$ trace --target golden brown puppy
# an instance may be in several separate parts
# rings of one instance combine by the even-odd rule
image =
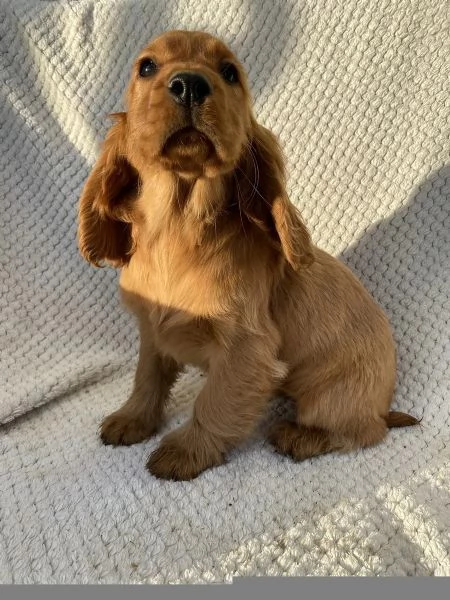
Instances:
[[[123,301],[138,318],[140,330],[140,353],[134,388],[128,401],[102,423],[101,437],[106,444],[132,444],[146,439],[159,429],[170,388],[184,363],[200,366],[209,376],[197,399],[189,422],[163,438],[158,449],[149,457],[148,469],[159,478],[192,479],[207,468],[223,463],[226,453],[250,435],[274,393],[281,392],[296,400],[297,421],[277,423],[269,437],[278,450],[300,460],[333,450],[346,451],[376,444],[384,438],[388,427],[416,424],[414,417],[389,411],[395,383],[395,348],[386,317],[351,272],[337,260],[311,244],[309,233],[286,194],[283,159],[275,137],[254,120],[245,72],[225,44],[205,33],[174,31],[155,39],[136,60],[128,91],[126,112],[117,114],[99,158],[85,186],[80,203],[79,242],[82,255],[95,266],[103,262],[122,267],[120,284]]]

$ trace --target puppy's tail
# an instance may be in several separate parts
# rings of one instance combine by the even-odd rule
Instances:
[[[402,412],[394,411],[390,411],[385,419],[388,428],[392,428],[403,427],[409,426],[418,425],[421,421],[410,415]]]

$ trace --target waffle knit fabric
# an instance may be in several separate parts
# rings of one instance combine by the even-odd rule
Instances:
[[[0,0],[0,358],[0,583],[100,583],[229,581],[238,575],[450,575],[450,525],[449,264],[450,260],[449,35],[447,4],[441,0],[289,0],[275,4],[271,0],[79,1]],[[78,198],[108,124],[106,114],[123,108],[123,94],[134,57],[153,35],[172,28],[203,29],[219,36],[231,45],[249,72],[258,120],[278,134],[288,160],[289,190],[311,230],[315,242],[344,260],[358,275],[390,316],[398,346],[398,384],[393,406],[424,418],[421,428],[393,430],[381,446],[344,456],[333,454],[299,464],[277,455],[259,436],[231,455],[228,464],[204,473],[193,482],[172,483],[155,480],[145,469],[145,459],[161,436],[131,448],[102,447],[96,431],[102,417],[120,405],[130,391],[137,352],[136,327],[118,303],[116,271],[91,269],[78,255],[75,236]],[[202,383],[202,375],[190,368],[174,387],[165,432],[183,421]]]

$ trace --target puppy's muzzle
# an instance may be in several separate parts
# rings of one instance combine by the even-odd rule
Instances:
[[[209,83],[205,77],[197,73],[189,72],[181,72],[173,76],[169,82],[168,87],[170,93],[175,101],[185,107],[190,108],[197,105],[201,105],[205,100],[206,97],[210,95],[212,91]]]

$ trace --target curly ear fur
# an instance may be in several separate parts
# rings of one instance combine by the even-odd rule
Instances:
[[[281,151],[276,138],[270,131],[257,123],[253,119],[253,134],[243,158],[238,174],[240,180],[239,187],[246,189],[246,193],[242,194],[242,210],[250,220],[269,233],[273,242],[277,244],[288,263],[296,270],[303,266],[309,265],[313,260],[313,254],[310,235],[297,209],[290,201],[286,193],[285,182],[284,163]]]
[[[111,116],[115,121],[106,138],[100,155],[86,182],[80,199],[78,237],[80,252],[85,259],[98,267],[104,260],[114,266],[121,266],[127,263],[133,251],[133,245],[131,231],[130,207],[132,200],[138,195],[139,177],[137,172],[128,161],[126,157],[126,113],[118,113]]]

